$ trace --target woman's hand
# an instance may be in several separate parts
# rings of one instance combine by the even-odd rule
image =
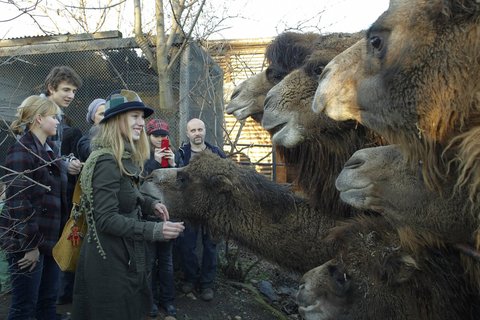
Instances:
[[[181,232],[185,229],[184,224],[184,222],[175,222],[165,221],[163,224],[163,235],[164,239],[168,240],[177,238]]]
[[[160,203],[156,203],[154,207],[154,211],[155,215],[159,217],[164,221],[170,220],[169,219],[169,213],[167,208],[164,204],[159,202]]]
[[[77,159],[72,159],[72,160],[68,162],[67,172],[71,175],[78,175],[80,172],[82,168],[83,164]]]
[[[18,266],[22,269],[29,267],[29,272],[31,272],[39,261],[39,258],[40,254],[38,248],[37,248],[30,251],[26,252],[23,258],[19,260],[18,261]]]
[[[175,155],[173,151],[169,148],[155,148],[154,157],[157,162],[161,163],[162,159],[164,158],[168,159],[168,162],[171,167],[175,167],[176,166],[175,161]]]

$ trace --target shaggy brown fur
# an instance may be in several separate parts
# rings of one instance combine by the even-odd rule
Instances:
[[[465,281],[458,254],[447,249],[439,250],[420,248],[417,253],[401,247],[399,236],[384,219],[376,217],[359,217],[332,230],[326,242],[327,247],[335,246],[334,258],[304,275],[297,297],[300,312],[306,320],[396,320],[425,319],[438,320],[461,319],[478,319],[480,315],[478,307],[479,297],[476,290]]]
[[[337,33],[322,36],[318,34],[310,33],[305,33],[285,32],[276,37],[267,48],[265,56],[268,63],[267,69],[260,73],[246,80],[236,87],[232,93],[231,100],[226,108],[226,112],[234,115],[237,119],[241,120],[250,116],[259,123],[263,114],[263,105],[266,93],[277,83],[281,81],[291,71],[301,67],[312,53],[323,54],[325,62],[323,66],[334,56],[343,50],[347,48],[361,37],[360,33],[355,34]]]
[[[353,118],[378,132],[391,142],[400,144],[412,163],[424,161],[423,172],[426,183],[432,188],[442,190],[446,180],[452,176],[459,191],[465,187],[472,203],[476,206],[480,203],[480,161],[478,147],[480,112],[480,4],[477,0],[391,0],[390,7],[370,28],[363,43],[364,49],[357,50],[355,55],[349,56],[348,65],[326,69],[317,97],[316,108],[323,109],[337,119]],[[343,92],[351,90],[347,97],[356,99],[340,106],[340,111],[331,97],[337,95],[339,79],[348,87]],[[327,87],[331,80],[338,85]],[[348,69],[359,69],[353,74]]]
[[[445,251],[428,251],[422,247],[411,251],[419,254],[420,262],[415,261],[409,250],[400,249],[400,238],[383,219],[377,216],[378,222],[365,218],[358,218],[352,223],[353,227],[341,227],[331,230],[336,221],[321,213],[314,211],[302,200],[290,192],[287,187],[275,184],[253,170],[236,164],[229,160],[222,159],[206,151],[193,159],[186,168],[154,170],[148,193],[158,197],[169,209],[171,215],[181,219],[186,218],[208,224],[213,233],[229,236],[248,248],[288,269],[303,272],[334,257],[338,261],[344,261],[345,265],[333,265],[331,261],[324,264],[339,269],[331,269],[332,280],[328,280],[326,285],[316,276],[319,272],[310,272],[304,277],[313,291],[300,293],[299,304],[304,307],[315,302],[318,297],[333,297],[335,308],[340,306],[330,319],[350,319],[339,317],[345,314],[355,315],[352,319],[434,319],[437,314],[448,311],[441,319],[476,318],[477,312],[468,318],[467,308],[474,309],[477,304],[473,303],[478,298],[464,282],[462,269],[455,254]],[[454,297],[458,298],[452,307],[446,308],[445,303]],[[327,287],[335,291],[322,294]],[[311,319],[325,319],[315,314]],[[437,310],[437,304],[441,302],[441,308]],[[329,237],[325,242],[325,236],[329,233]],[[408,300],[410,294],[413,300]]]
[[[320,212],[314,210],[302,199],[294,195],[287,187],[275,183],[249,168],[239,166],[230,160],[222,159],[208,152],[204,152],[193,159],[187,167],[176,169],[162,169],[153,172],[152,188],[148,193],[158,196],[168,208],[171,215],[176,218],[192,220],[207,223],[214,236],[219,234],[230,237],[246,247],[288,269],[304,272],[327,261],[329,257],[325,246],[314,245],[320,241],[331,227],[335,225],[335,220]]]
[[[347,203],[359,209],[370,210],[381,213],[386,219],[398,232],[401,242],[402,248],[408,248],[414,252],[425,247],[432,248],[439,248],[457,243],[466,244],[473,244],[475,240],[472,236],[478,225],[477,217],[470,210],[467,194],[458,194],[448,197],[443,197],[426,187],[422,178],[420,165],[414,169],[410,167],[396,146],[385,147],[369,148],[357,151],[348,161],[337,179],[336,185],[340,192],[340,198]],[[472,281],[480,287],[480,263],[466,255],[463,259],[463,264],[468,271]],[[442,192],[446,194],[452,194],[452,187]]]
[[[273,143],[277,146],[277,150],[283,157],[286,163],[295,168],[298,173],[296,180],[301,189],[307,194],[313,205],[324,211],[330,210],[344,217],[351,216],[352,209],[341,203],[338,198],[338,193],[334,186],[334,182],[343,165],[356,150],[380,144],[382,140],[369,130],[353,121],[335,121],[322,114],[313,113],[311,106],[317,85],[318,70],[322,70],[325,63],[325,54],[318,55],[314,54],[308,59],[303,67],[293,71],[269,91],[265,102],[264,115],[261,125],[271,134]]]
[[[473,243],[472,233],[476,230],[477,220],[469,209],[467,196],[461,194],[450,197],[443,197],[432,191],[426,187],[422,178],[420,165],[413,169],[409,166],[397,146],[386,146],[359,150],[347,161],[336,182],[342,200],[359,209],[371,210],[381,213],[396,229],[402,229],[403,239],[417,238],[416,243],[422,238],[421,245],[426,246],[435,246],[439,243]],[[444,190],[444,193],[452,194],[451,190]],[[410,245],[404,241],[404,245]]]

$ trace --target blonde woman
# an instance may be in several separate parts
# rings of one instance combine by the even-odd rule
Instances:
[[[56,300],[58,292],[60,271],[52,256],[52,248],[58,240],[63,224],[68,216],[65,189],[67,181],[67,167],[54,151],[55,147],[48,137],[56,135],[59,122],[58,117],[60,110],[56,104],[46,98],[38,96],[30,96],[23,101],[17,112],[17,118],[11,123],[11,130],[20,137],[8,150],[5,163],[6,173],[3,179],[6,186],[6,210],[3,210],[0,221],[4,230],[8,230],[1,239],[3,247],[7,253],[12,283],[12,293],[8,319],[56,319]]]
[[[110,95],[106,100],[104,117],[99,125],[99,131],[92,142],[92,151],[81,173],[81,182],[83,193],[80,207],[87,213],[88,231],[87,240],[83,244],[76,273],[73,297],[73,320],[87,319],[91,320],[100,319],[133,320],[144,319],[151,303],[151,295],[148,284],[149,263],[146,259],[150,241],[164,241],[176,238],[184,228],[182,222],[174,223],[168,221],[169,215],[167,208],[156,200],[142,195],[139,191],[140,175],[143,170],[143,165],[150,155],[149,142],[144,129],[146,117],[152,114],[153,110],[145,105],[134,91],[118,90]],[[163,222],[143,221],[142,216],[154,214],[158,215]]]

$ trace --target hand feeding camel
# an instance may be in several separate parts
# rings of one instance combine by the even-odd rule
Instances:
[[[263,113],[263,107],[265,96],[270,89],[292,71],[302,66],[310,55],[316,51],[324,56],[325,66],[329,60],[361,38],[362,34],[358,33],[354,34],[338,33],[323,36],[313,33],[306,33],[284,32],[275,38],[267,48],[265,55],[268,65],[267,69],[251,77],[243,82],[235,88],[232,94],[230,102],[226,108],[226,113],[234,115],[237,119],[242,120],[250,116],[259,123],[261,121]]]
[[[458,254],[446,248],[436,249],[420,247],[415,250],[403,247],[396,231],[384,219],[377,217],[358,217],[332,230],[323,245],[336,247],[331,260],[305,274],[297,294],[297,300],[300,314],[307,320],[404,320],[411,319],[434,320],[465,319],[478,319],[480,316],[478,291],[466,281]]]
[[[336,57],[323,73],[314,104],[314,109],[323,111],[337,120],[354,119],[384,136],[389,142],[399,144],[411,163],[423,162],[423,175],[427,186],[441,190],[446,175],[454,178],[457,189],[464,187],[474,205],[480,204],[480,149],[478,145],[480,134],[480,61],[479,56],[480,36],[480,4],[478,0],[391,0],[389,9],[378,18],[368,31],[365,39],[349,50]],[[340,102],[337,98],[339,92],[345,93]]]

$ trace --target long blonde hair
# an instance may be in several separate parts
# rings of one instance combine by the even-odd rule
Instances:
[[[21,135],[27,130],[25,129],[30,129],[38,115],[43,116],[49,116],[61,113],[61,109],[52,101],[45,97],[40,96],[36,95],[32,95],[23,100],[20,106],[17,108],[16,119],[11,123],[10,127],[13,133]]]
[[[106,122],[99,124],[99,131],[93,139],[92,144],[93,148],[109,148],[113,150],[113,154],[122,173],[126,175],[133,175],[135,174],[126,171],[121,160],[125,149],[125,142],[130,143],[132,149],[131,152],[131,158],[133,163],[143,171],[145,161],[150,158],[150,145],[145,130],[143,130],[138,141],[134,141],[130,130],[129,129],[127,111],[113,117]]]

